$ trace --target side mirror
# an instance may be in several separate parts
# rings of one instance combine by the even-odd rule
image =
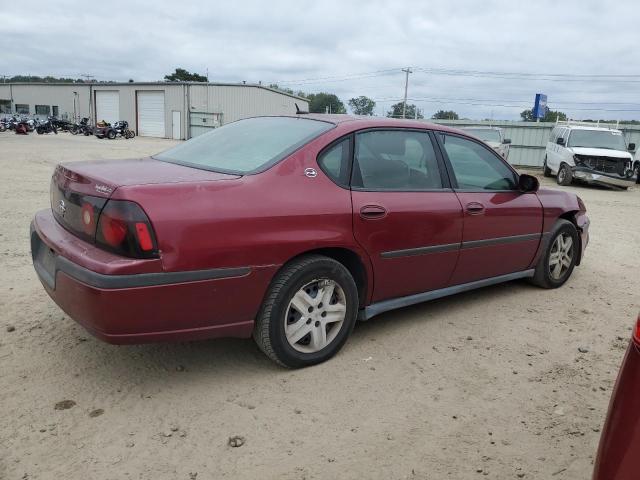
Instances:
[[[507,139],[503,139],[502,143],[505,144],[511,144],[511,139],[505,138]]]
[[[634,143],[629,143],[628,148],[629,151],[635,151],[636,149],[636,144]]]
[[[519,191],[523,193],[536,192],[539,188],[539,183],[538,179],[534,176],[527,174],[522,174],[519,176],[518,187]]]
[[[556,143],[559,145],[564,145],[565,143],[564,138],[562,137],[560,137],[558,138]]]

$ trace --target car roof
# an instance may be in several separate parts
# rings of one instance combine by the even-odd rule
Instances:
[[[342,114],[330,114],[304,113],[306,114],[288,115],[282,115],[283,117],[302,118],[328,122],[338,125],[347,126],[354,130],[368,128],[392,127],[396,128],[400,127],[409,128],[427,129],[441,131],[467,134],[456,129],[422,120],[408,119],[401,119],[385,117],[365,116]]]

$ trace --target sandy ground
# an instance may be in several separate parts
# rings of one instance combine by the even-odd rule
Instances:
[[[624,192],[584,187],[567,188],[583,197],[592,219],[592,240],[582,265],[563,288],[548,292],[519,281],[389,313],[359,326],[338,357],[322,365],[299,371],[282,370],[261,354],[249,339],[118,347],[99,343],[63,314],[45,294],[30,263],[28,233],[30,219],[36,210],[48,207],[49,178],[55,162],[93,158],[121,158],[153,153],[173,144],[167,140],[141,139],[112,141],[66,135],[25,137],[0,133],[0,479],[9,479],[302,479],[550,479],[589,479],[605,410],[639,305],[640,279],[640,188]],[[239,449],[228,446],[229,437],[238,435],[246,440]],[[67,399],[76,404],[60,411],[54,405]]]

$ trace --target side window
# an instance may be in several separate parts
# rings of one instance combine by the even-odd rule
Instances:
[[[396,130],[381,130],[358,133],[356,137],[352,186],[356,188],[380,190],[405,191],[416,191],[438,189],[442,189],[442,182],[434,149],[428,133],[424,132]]]
[[[456,136],[441,134],[444,147],[453,169],[459,189],[486,190],[514,190],[517,186],[517,176],[504,162],[486,148],[475,142]]]
[[[351,172],[350,163],[350,137],[339,142],[320,153],[317,160],[320,167],[334,182],[342,186],[348,187]]]
[[[556,127],[554,127],[551,132],[550,139],[549,141],[552,143],[556,143],[558,137],[559,129]]]

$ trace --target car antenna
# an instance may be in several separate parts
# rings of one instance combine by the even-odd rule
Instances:
[[[296,108],[296,114],[299,115],[303,114],[307,114],[309,113],[308,111],[304,111],[300,110],[300,109],[297,103],[294,103],[294,104]]]

